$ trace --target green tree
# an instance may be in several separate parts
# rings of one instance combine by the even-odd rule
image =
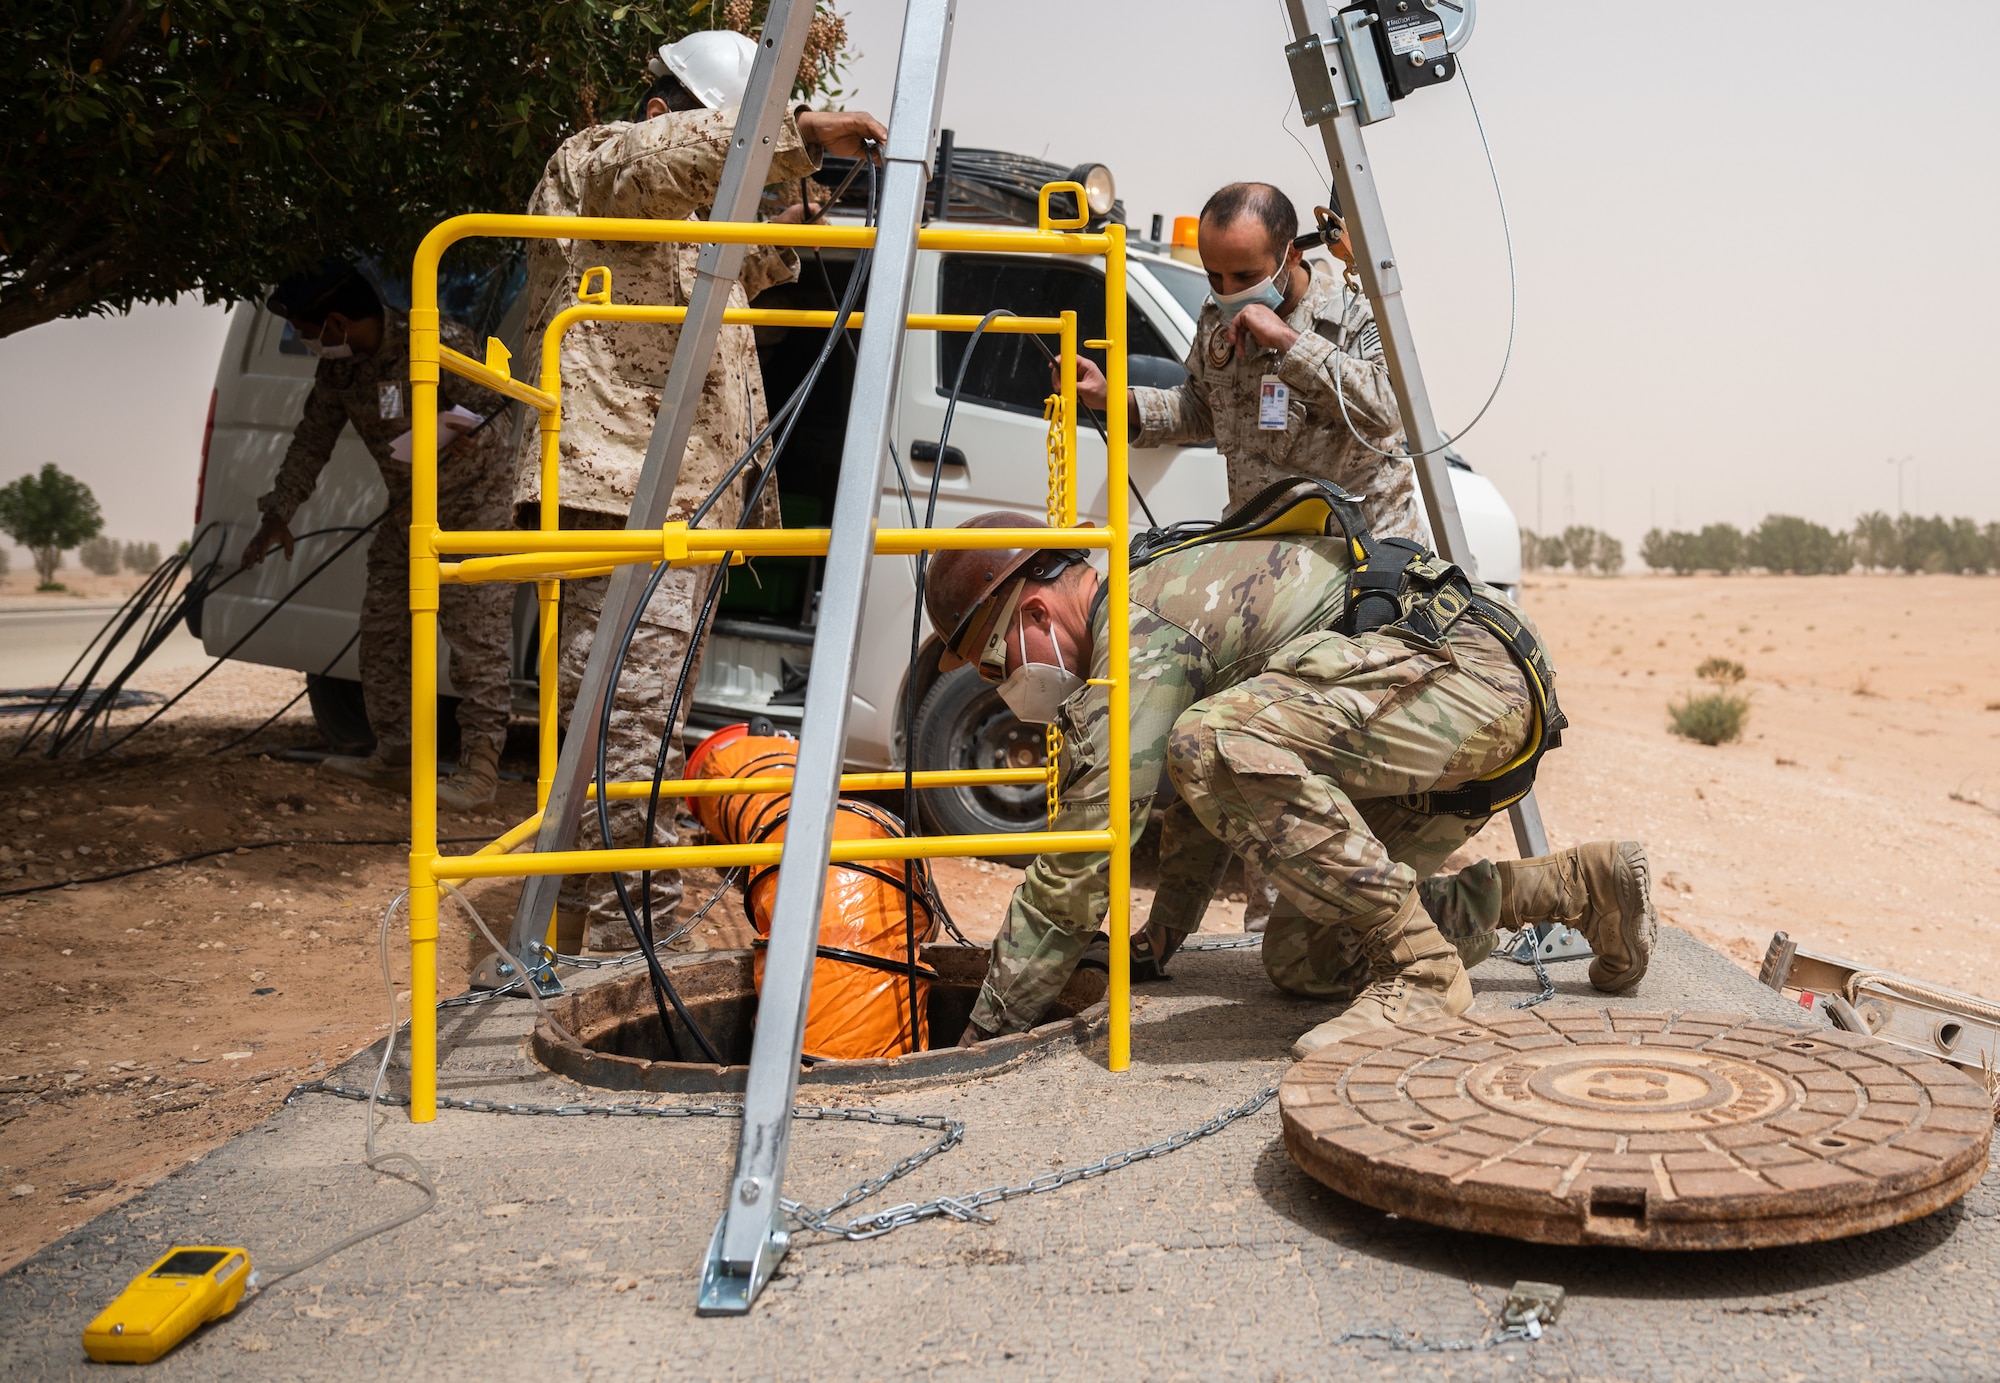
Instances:
[[[1795,516],[1769,515],[1746,538],[1745,549],[1748,565],[1761,567],[1773,573],[1817,574],[1838,574],[1849,570],[1853,563],[1852,547],[1846,535],[1837,535],[1822,525]]]
[[[1897,531],[1895,521],[1883,511],[1873,511],[1857,517],[1852,534],[1854,557],[1864,568],[1874,570],[1892,570],[1900,564],[1897,548]]]
[[[1741,569],[1745,564],[1745,543],[1743,533],[1732,525],[1724,523],[1705,526],[1695,538],[1695,557],[1698,568],[1715,570],[1718,574],[1726,575]]]
[[[162,559],[158,542],[147,541],[126,543],[121,554],[123,563],[128,570],[143,573],[150,573],[160,565]]]
[[[1609,534],[1600,531],[1596,533],[1591,563],[1600,575],[1611,576],[1619,574],[1623,569],[1625,557],[1622,541]]]
[[[1670,569],[1678,576],[1691,575],[1697,568],[1695,535],[1679,531],[1664,531],[1656,528],[1649,531],[1642,542],[1640,550],[1641,559],[1653,570]]]
[[[1536,533],[1523,527],[1519,529],[1521,564],[1523,571],[1540,570],[1543,566],[1543,540]]]
[[[121,545],[116,539],[100,536],[80,544],[79,559],[85,568],[101,576],[111,576],[118,572],[121,562]]]
[[[1560,570],[1568,560],[1568,554],[1562,536],[1552,534],[1538,539],[1537,548],[1540,564],[1550,570]]]
[[[63,552],[96,537],[104,527],[99,506],[88,486],[47,462],[38,474],[26,475],[0,489],[0,529],[32,552],[42,589],[57,588],[54,579]]]
[[[722,12],[703,0],[294,0],[280,5],[208,0],[47,0],[8,6],[7,42],[0,49],[0,125],[11,131],[0,186],[0,338],[57,317],[105,313],[198,291],[207,302],[235,302],[323,255],[366,252],[401,266],[430,227],[455,213],[521,209],[556,144],[581,127],[628,117],[647,84],[644,63],[659,43],[723,20],[755,25],[767,3],[734,0]],[[802,95],[833,92],[844,56],[845,28],[829,7],[819,16],[801,75]],[[470,262],[503,252],[496,241],[474,241],[453,252]]]

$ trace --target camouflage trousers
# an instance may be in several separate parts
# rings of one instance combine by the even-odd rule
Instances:
[[[680,738],[699,673],[699,649],[692,663],[670,733],[667,718],[674,691],[687,660],[695,613],[715,572],[708,568],[679,568],[668,571],[639,621],[619,675],[604,750],[605,771],[611,781],[652,780],[664,738],[667,750],[662,777],[681,778],[684,759]],[[559,696],[566,726],[593,645],[598,638],[622,639],[624,629],[598,629],[609,577],[563,582],[559,658]],[[662,798],[648,840],[646,799],[611,804],[608,810],[610,830],[607,840],[595,802],[587,804],[576,842],[577,849],[667,847],[678,843],[679,798]],[[585,944],[592,950],[628,950],[638,945],[610,873],[566,879],[559,906],[586,911]],[[678,870],[652,872],[649,892],[655,936],[665,934],[678,911],[683,891]],[[634,912],[644,908],[641,873],[621,875]]]
[[[1360,938],[1389,919],[1414,888],[1440,929],[1472,964],[1489,953],[1500,908],[1499,873],[1487,862],[1443,879],[1433,877],[1446,858],[1484,825],[1486,819],[1420,814],[1395,799],[1459,785],[1503,767],[1523,748],[1532,713],[1524,677],[1505,649],[1483,628],[1464,623],[1436,649],[1380,631],[1354,639],[1328,633],[1305,636],[1277,652],[1261,674],[1191,707],[1177,722],[1169,742],[1168,771],[1191,819],[1270,878],[1281,896],[1266,931],[1263,962],[1275,983],[1289,992],[1321,998],[1351,998],[1369,978]],[[1194,862],[1163,839],[1162,855],[1181,870]],[[1227,853],[1209,867],[1218,878]]]
[[[408,536],[410,510],[406,495],[380,523],[369,545],[357,651],[366,712],[379,747],[406,752],[411,740],[411,629]],[[497,753],[504,745],[511,713],[511,616],[515,597],[511,584],[443,585],[439,593],[438,627],[448,649],[447,675],[459,699],[457,710],[462,760],[480,743],[490,743]],[[446,528],[487,532],[511,526],[510,475],[498,472],[499,483],[473,483],[439,495],[440,523]]]

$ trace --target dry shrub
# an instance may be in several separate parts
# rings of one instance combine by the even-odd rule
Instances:
[[[1701,695],[1689,694],[1668,707],[1671,732],[1705,745],[1714,746],[1740,739],[1750,708],[1749,699],[1732,691],[1748,675],[1742,664],[1723,657],[1710,657],[1697,667],[1695,675],[1715,686],[1715,691]]]

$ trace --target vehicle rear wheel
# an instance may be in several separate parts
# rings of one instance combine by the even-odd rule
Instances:
[[[1046,761],[1044,728],[1019,721],[973,666],[963,666],[943,675],[935,682],[919,707],[912,741],[915,764],[920,771],[1041,767]],[[1046,822],[1046,791],[1040,784],[1012,786],[931,789],[920,794],[923,816],[933,831],[946,834],[1018,833],[1042,829]]]
[[[367,717],[362,687],[356,680],[311,674],[307,674],[307,696],[317,728],[333,753],[343,755],[365,755],[373,751],[376,740]]]

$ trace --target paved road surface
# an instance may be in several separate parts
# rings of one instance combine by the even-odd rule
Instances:
[[[2000,1177],[1992,1174],[1961,1203],[1918,1222],[1838,1242],[1756,1252],[1666,1253],[1547,1248],[1400,1220],[1345,1199],[1303,1175],[1283,1150],[1273,1107],[1210,1138],[1107,1177],[993,1208],[991,1224],[931,1222],[862,1244],[801,1237],[749,1319],[696,1319],[694,1279],[726,1186],[737,1126],[724,1120],[526,1119],[449,1111],[429,1126],[385,1114],[383,1146],[414,1152],[438,1179],[437,1210],[285,1282],[145,1372],[148,1380],[767,1379],[1119,1380],[1360,1378],[1633,1380],[1994,1377],[1992,1305],[2000,1275]],[[966,1120],[966,1141],[861,1209],[1022,1179],[1197,1124],[1284,1073],[1286,1044],[1324,1011],[1275,994],[1252,951],[1187,955],[1135,1005],[1132,1071],[1107,1074],[1101,1040],[980,1081],[913,1091],[800,1090],[802,1103],[867,1103]],[[171,1243],[245,1244],[264,1263],[291,1260],[412,1202],[415,1193],[358,1166],[364,1111],[320,1096],[281,1109],[284,1073],[263,1073],[273,1118],[0,1276],[0,1376],[26,1380],[110,1377],[84,1361],[78,1335],[94,1313]],[[1814,1021],[1685,933],[1662,927],[1660,955],[1633,995],[1595,995],[1574,965],[1555,967],[1562,1001],[1617,1008],[1730,1008],[1797,1025]],[[441,1024],[444,1091],[514,1100],[631,1099],[550,1078],[521,1049],[531,1012],[516,1001],[450,1012]],[[787,1191],[816,1206],[922,1144],[909,1130],[817,1122],[797,1127]],[[1416,1356],[1342,1331],[1396,1328],[1435,1341],[1484,1339],[1516,1279],[1559,1282],[1571,1293],[1562,1321],[1539,1343]],[[1533,988],[1528,972],[1491,960],[1473,978],[1484,1004],[1504,1005]],[[373,1057],[360,1057],[338,1077],[365,1083]]]
[[[120,603],[108,601],[51,602],[0,607],[0,691],[55,684],[118,608]],[[199,642],[179,625],[149,661],[148,667],[198,666],[208,660]]]

